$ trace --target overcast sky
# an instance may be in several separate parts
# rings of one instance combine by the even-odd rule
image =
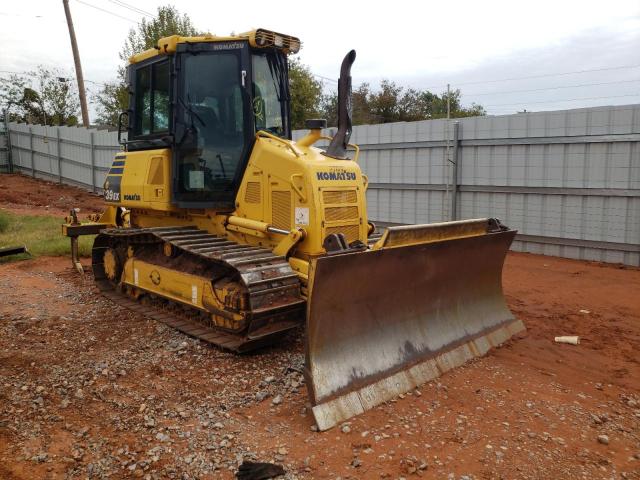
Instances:
[[[441,2],[417,1],[371,1],[269,2],[248,0],[232,2],[184,0],[174,3],[180,11],[188,14],[198,29],[222,35],[261,27],[298,36],[304,43],[299,57],[320,77],[337,80],[340,61],[349,48],[356,48],[357,59],[352,70],[355,86],[366,81],[376,86],[384,77],[403,85],[443,92],[448,84],[463,91],[463,103],[481,102],[491,114],[513,113],[525,109],[533,111],[640,102],[640,0],[576,1],[571,0],[503,1],[496,0]],[[62,68],[72,74],[73,62],[62,0],[3,1],[0,7],[0,70],[3,74],[33,70],[37,65]],[[150,13],[168,2],[151,0],[70,0],[87,86],[91,90],[100,89],[100,83],[114,79],[119,62],[118,55],[128,31],[143,17],[122,3]],[[333,88],[334,82],[325,80],[326,88]]]

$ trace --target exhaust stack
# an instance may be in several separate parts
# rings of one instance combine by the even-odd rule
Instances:
[[[331,142],[324,155],[338,159],[348,159],[347,154],[347,148],[352,131],[352,79],[350,75],[351,67],[355,60],[356,56],[355,50],[351,50],[344,58],[341,67],[338,85],[338,130]]]

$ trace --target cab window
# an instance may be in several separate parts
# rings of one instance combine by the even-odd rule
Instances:
[[[137,69],[135,75],[135,94],[136,102],[134,116],[134,136],[139,137],[169,132],[170,106],[170,73],[168,60],[142,67]]]
[[[255,128],[257,130],[264,130],[284,138],[289,138],[289,129],[287,123],[289,94],[287,84],[287,71],[286,56],[279,52],[273,51],[264,52],[256,51],[252,53],[252,63],[253,77],[252,81],[253,99],[252,104]]]
[[[246,103],[243,99],[243,81],[240,51],[226,51],[202,52],[197,54],[185,53],[182,59],[181,86],[178,92],[176,122],[186,127],[186,133],[178,139],[176,166],[177,182],[173,197],[182,202],[213,202],[233,204],[238,181],[248,145],[245,113]]]

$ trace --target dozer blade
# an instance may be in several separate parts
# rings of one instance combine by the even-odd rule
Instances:
[[[484,355],[492,346],[497,346],[524,329],[524,325],[512,315],[503,298],[501,277],[504,259],[516,232],[508,229],[492,219],[417,226],[392,227],[375,246],[373,250],[325,256],[314,261],[311,272],[307,318],[306,377],[316,423],[321,431],[412,389],[473,358]]]

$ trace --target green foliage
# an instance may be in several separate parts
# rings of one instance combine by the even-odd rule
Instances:
[[[5,213],[2,211],[0,211],[0,233],[4,233],[8,228],[9,224],[9,216]]]
[[[370,99],[372,94],[368,83],[363,83],[352,91],[352,121],[354,125],[359,125],[380,123],[373,115],[371,110]],[[337,126],[338,97],[337,92],[336,91],[323,95],[320,108],[322,118],[326,119],[329,126]]]
[[[12,75],[7,78],[0,79],[0,110],[9,109],[11,120],[49,125],[63,125],[72,126],[78,124],[79,102],[75,82],[70,80],[70,76],[59,69],[48,69],[38,65],[37,71],[29,72],[27,77]]]
[[[7,78],[0,78],[0,108],[4,111],[8,109],[12,116],[16,116],[17,114],[18,105],[23,99],[29,84],[26,78],[18,75],[11,75]]]
[[[388,80],[383,79],[379,91],[370,93],[367,100],[371,114],[374,119],[380,119],[380,123],[385,123],[399,121],[405,116],[407,112],[403,111],[401,103],[401,96],[403,92],[403,88]]]
[[[383,79],[379,90],[373,91],[368,83],[361,84],[352,94],[353,125],[359,125],[443,118],[447,117],[447,92],[438,95],[426,90],[422,91],[407,87],[400,86],[389,80]],[[450,112],[451,118],[487,115],[485,110],[481,105],[473,104],[469,107],[461,106],[461,90],[450,91]],[[323,96],[321,103],[322,114],[328,121],[328,125],[333,126],[337,125],[337,93],[333,92]]]
[[[122,82],[111,82],[106,84],[98,93],[94,94],[92,99],[97,105],[97,122],[104,125],[117,126],[120,113],[127,110],[128,106],[128,91],[126,83]]]
[[[299,59],[289,58],[289,75],[291,106],[291,124],[293,129],[299,129],[304,128],[305,120],[318,117],[322,98],[322,83],[315,78],[308,67],[300,62]]]
[[[126,64],[131,56],[146,50],[156,47],[159,39],[165,37],[173,35],[190,36],[196,36],[198,32],[192,23],[191,19],[185,14],[181,15],[177,9],[170,5],[158,7],[156,16],[150,20],[143,18],[136,28],[130,29],[129,33],[124,46],[120,54],[120,59]]]
[[[131,28],[119,55],[123,65],[118,70],[118,80],[105,85],[93,98],[97,105],[98,116],[97,121],[102,124],[116,126],[119,114],[128,109],[128,92],[126,80],[126,67],[131,56],[156,46],[159,39],[170,35],[194,36],[199,34],[189,17],[185,14],[181,14],[174,6],[159,6],[156,16],[150,20],[143,18],[136,28]]]
[[[0,210],[0,247],[26,245],[32,255],[65,256],[70,255],[70,239],[61,235],[61,219],[50,216],[41,216],[19,215]],[[82,236],[79,240],[79,251],[81,256],[90,256],[94,236]],[[18,258],[22,258],[26,256],[19,256],[0,258],[0,262]]]

